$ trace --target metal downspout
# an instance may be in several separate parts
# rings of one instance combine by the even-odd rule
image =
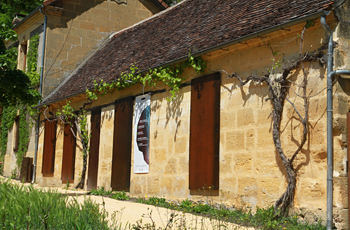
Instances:
[[[327,72],[327,230],[333,230],[333,96],[332,98],[333,92],[333,78],[337,75],[350,75],[350,70],[337,70],[333,71],[333,44],[334,46],[333,37],[333,32],[329,27],[326,22],[326,17],[330,12],[325,10],[325,15],[321,15],[321,23],[326,32],[329,33],[328,49]]]
[[[332,96],[333,90],[332,79],[330,74],[333,70],[333,32],[329,27],[326,22],[326,15],[321,15],[321,23],[326,32],[330,34],[329,37],[328,43],[327,66],[327,230],[331,230],[333,226],[333,131],[332,121],[333,119],[333,109]]]
[[[40,77],[40,81],[39,92],[41,96],[42,94],[42,88],[44,69],[45,50],[46,40],[47,20],[47,15],[45,15],[42,11],[42,10],[44,6],[42,4],[42,7],[38,10],[45,16],[44,23],[43,41],[42,56],[41,68]],[[39,137],[40,119],[40,115],[39,113],[37,120],[36,128],[35,147],[34,160],[33,164],[34,164],[33,170],[33,174],[32,179],[33,177],[32,183],[34,183],[36,179],[36,173],[37,157],[38,147]],[[38,104],[40,105],[41,101],[40,100]]]

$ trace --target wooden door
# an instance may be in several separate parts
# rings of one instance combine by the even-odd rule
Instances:
[[[43,176],[53,176],[54,170],[55,156],[56,136],[57,125],[57,121],[51,121],[51,122],[47,120],[45,121],[44,142],[44,148],[43,155],[42,170]]]
[[[220,86],[221,82],[219,72],[192,80],[191,93],[191,104],[190,127],[189,179],[189,188],[192,190],[196,190],[204,188],[207,189],[210,187],[215,190],[219,189],[219,145],[220,123]]]
[[[88,170],[88,174],[87,189],[89,190],[93,189],[97,189],[98,166],[99,156],[100,133],[101,114],[101,110],[100,108],[92,111],[91,118],[91,129],[90,148],[89,157]]]
[[[113,141],[113,154],[112,165],[111,186],[113,190],[122,191],[120,190],[128,191],[130,186],[131,160],[131,152],[132,130],[133,106],[133,97],[126,98],[116,101],[115,106],[114,132]]]
[[[64,129],[64,138],[63,149],[62,170],[61,177],[62,183],[67,183],[68,180],[70,182],[68,183],[73,183],[74,179],[75,158],[76,148],[76,128],[74,124],[74,120],[73,119],[69,122],[73,125],[72,126],[69,124],[65,124]]]
[[[348,184],[348,204],[350,204],[350,172],[349,166],[350,154],[350,111],[347,115],[347,166]],[[350,209],[348,209],[349,226],[347,227],[350,227]]]

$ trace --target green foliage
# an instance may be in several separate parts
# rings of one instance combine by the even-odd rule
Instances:
[[[123,192],[117,192],[113,193],[111,197],[112,199],[121,200],[129,200],[130,198],[130,197],[126,195],[125,191],[121,191]]]
[[[110,83],[104,82],[102,79],[100,82],[94,81],[94,89],[90,91],[88,88],[86,91],[86,95],[89,100],[94,100],[98,99],[98,95],[104,96],[108,93],[112,93],[116,90],[123,90],[124,88],[128,88],[136,84],[140,84],[144,85],[155,86],[157,82],[162,82],[170,88],[171,97],[167,99],[169,100],[175,98],[180,88],[182,80],[181,76],[185,68],[191,67],[195,70],[197,74],[203,73],[206,68],[206,63],[200,57],[194,58],[189,52],[188,60],[182,63],[170,66],[151,69],[145,74],[143,74],[140,72],[138,67],[134,64],[130,67],[130,73],[122,73],[120,79],[116,81]]]
[[[109,196],[113,199],[120,200],[129,200],[130,198],[130,197],[126,195],[125,191],[120,192],[110,191],[106,191],[105,192],[104,187],[102,187],[98,189],[94,189],[89,192],[90,195],[103,196]]]
[[[18,39],[16,33],[11,29],[12,25],[12,21],[14,13],[19,12],[26,13],[34,9],[38,2],[33,0],[21,1],[5,1],[0,2],[0,73],[0,106],[12,106],[18,104],[18,102],[31,105],[37,103],[40,98],[40,94],[31,87],[31,79],[22,71],[16,69],[17,65],[17,49],[14,48],[7,50],[5,46],[5,42]]]
[[[112,191],[106,191],[105,192],[104,187],[100,187],[102,188],[93,189],[88,193],[91,195],[102,196],[111,195],[112,193]]]
[[[84,204],[79,204],[76,199],[69,201],[67,196],[50,191],[47,192],[34,189],[32,186],[26,187],[14,185],[9,182],[0,181],[0,229],[36,229],[40,230],[45,229],[108,229],[107,212],[103,209],[101,210],[97,204],[94,204],[90,199],[85,199]]]
[[[11,106],[16,105],[19,101],[23,104],[28,104],[30,105],[37,104],[40,98],[40,94],[35,90],[30,87],[31,83],[29,78],[23,71],[19,70],[5,70],[0,68],[0,106]]]
[[[327,229],[322,225],[322,221],[320,221],[316,224],[310,224],[298,221],[298,216],[284,217],[279,217],[274,214],[274,208],[270,207],[263,209],[257,207],[256,213],[254,214],[250,211],[246,212],[242,210],[229,209],[221,205],[215,207],[211,205],[204,203],[199,202],[197,203],[187,199],[182,201],[178,203],[171,202],[167,202],[164,198],[150,197],[149,199],[139,198],[136,202],[156,206],[200,215],[204,215],[211,218],[234,223],[241,225],[259,228],[260,229],[270,230],[279,229],[304,229],[302,230]]]
[[[4,161],[4,155],[0,153],[0,175],[3,175]]]
[[[17,113],[17,108],[15,107],[4,107],[3,110],[1,126],[1,135],[0,142],[1,154],[6,154],[7,149],[8,133],[8,132],[12,127],[14,123]]]
[[[21,168],[21,165],[24,157],[26,153],[28,148],[29,138],[30,133],[29,132],[29,128],[30,128],[29,124],[27,120],[27,110],[24,108],[20,110],[19,115],[19,136],[18,151],[16,152],[15,153],[17,161],[16,161],[18,169],[19,168]]]
[[[7,6],[7,8],[11,11],[12,15],[11,15],[13,18],[13,13],[18,13],[27,14],[31,12],[40,5],[42,5],[43,1],[44,0],[2,0],[0,4],[3,5]]]
[[[38,72],[37,67],[38,49],[40,36],[37,34],[30,38],[29,49],[27,55],[27,74],[29,77],[31,82],[31,86],[36,89],[38,89],[40,81],[40,75]]]

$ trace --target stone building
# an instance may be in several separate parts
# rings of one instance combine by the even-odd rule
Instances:
[[[30,45],[30,38],[37,34],[40,36],[38,50],[38,72],[42,71],[42,96],[45,97],[64,81],[72,72],[100,46],[109,40],[111,33],[122,30],[134,24],[159,12],[167,7],[165,4],[157,0],[148,1],[130,0],[120,0],[116,1],[110,0],[45,0],[43,4],[21,20],[14,20],[15,23],[12,29],[17,33],[19,41],[9,42],[5,45],[8,47],[18,47],[18,69],[26,71],[27,57],[27,52]],[[10,176],[16,169],[16,158],[15,154],[18,137],[18,122],[15,122],[14,127],[9,131],[7,149],[4,165],[4,176]],[[35,127],[33,127],[26,157],[33,158],[35,150]],[[45,36],[45,43],[44,62],[42,56],[43,54],[44,38]],[[46,27],[46,36],[43,34]]]
[[[85,189],[99,188],[128,191],[131,196],[155,196],[173,199],[203,199],[203,195],[209,196],[216,202],[222,202],[229,206],[248,208],[265,207],[273,204],[285,190],[287,185],[286,173],[272,137],[271,115],[272,107],[268,86],[262,83],[257,84],[251,83],[241,87],[239,79],[227,76],[233,72],[245,79],[248,75],[261,76],[272,71],[271,78],[280,79],[283,67],[303,58],[303,54],[323,53],[323,62],[327,62],[328,33],[321,25],[320,18],[327,13],[327,23],[333,32],[334,42],[334,69],[350,69],[349,36],[350,26],[349,1],[310,0],[290,1],[285,0],[243,1],[213,0],[185,0],[185,1],[111,36],[75,70],[67,73],[64,81],[53,81],[52,88],[58,86],[53,92],[45,94],[42,110],[48,118],[68,102],[78,111],[83,104],[89,102],[85,93],[87,89],[93,90],[95,80],[108,82],[122,81],[122,73],[130,72],[130,66],[136,65],[143,74],[152,69],[175,65],[186,61],[189,53],[195,57],[201,57],[207,64],[206,72],[198,74],[191,68],[186,68],[182,74],[183,82],[175,99],[168,101],[170,88],[159,82],[154,86],[136,84],[93,101],[86,106],[88,113],[88,126],[91,131],[90,148]],[[296,192],[293,205],[296,210],[303,210],[325,219],[327,174],[326,110],[327,94],[327,69],[318,62],[304,62],[308,82],[306,94],[309,95],[307,141],[294,163],[297,174]],[[68,126],[59,121],[49,121],[42,114],[37,159],[36,182],[43,186],[62,186],[62,174],[69,174],[72,184],[78,184],[83,166],[82,146],[71,137]],[[333,87],[334,197],[334,219],[339,229],[348,229],[347,115],[349,110],[350,83],[344,76],[337,76]],[[289,78],[291,82],[288,98],[292,103],[285,103],[281,125],[281,142],[286,155],[290,158],[300,144],[303,128],[293,106],[301,113],[305,112],[300,86],[305,75],[300,67],[291,72]],[[150,110],[141,120],[139,95],[150,102]],[[150,130],[138,132],[141,122],[148,122]],[[148,139],[148,144],[141,143],[144,133]],[[66,71],[57,66],[63,75]],[[141,149],[148,145],[148,152]],[[304,41],[300,50],[301,36]],[[143,153],[143,161],[138,160]],[[302,35],[304,26],[307,31]]]

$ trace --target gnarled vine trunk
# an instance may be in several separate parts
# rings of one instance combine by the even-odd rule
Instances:
[[[260,77],[253,75],[248,76],[244,82],[236,73],[232,73],[229,77],[236,77],[240,82],[242,86],[251,81],[257,83],[266,83],[271,97],[266,100],[271,100],[273,110],[272,111],[272,136],[275,147],[283,163],[287,176],[288,184],[286,190],[276,202],[274,206],[276,214],[283,215],[288,215],[288,210],[294,199],[296,184],[296,178],[297,174],[293,166],[293,163],[297,155],[301,150],[306,142],[307,136],[308,108],[308,96],[306,95],[307,77],[303,67],[303,62],[307,62],[316,61],[323,65],[322,60],[323,53],[316,52],[314,55],[304,55],[300,60],[296,61],[289,67],[283,69],[282,77],[274,79],[268,74]],[[293,107],[295,112],[297,113],[303,127],[303,133],[301,141],[297,149],[289,160],[282,147],[281,140],[281,124],[285,100],[288,101]],[[288,98],[289,89],[293,89],[289,86],[293,83],[287,79],[291,71],[300,68],[301,64],[304,76],[302,85],[300,86],[303,90],[303,95],[297,95],[304,99],[304,116],[301,115],[294,105]]]

